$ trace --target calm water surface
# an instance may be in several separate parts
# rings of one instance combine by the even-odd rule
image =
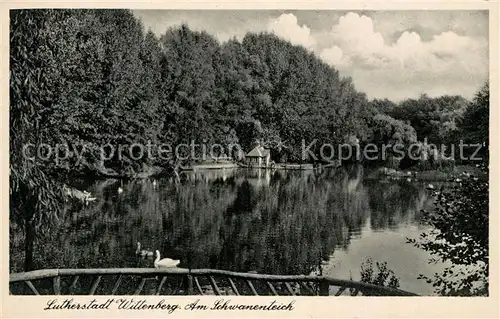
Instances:
[[[147,267],[153,267],[153,260],[135,258],[135,245],[139,240],[145,249],[160,250],[162,256],[181,260],[181,267],[224,269],[243,272],[252,271],[270,274],[307,274],[320,271],[325,275],[346,279],[359,279],[361,263],[370,257],[375,261],[385,261],[400,279],[402,289],[422,294],[432,294],[432,287],[416,277],[421,273],[430,275],[442,269],[442,265],[428,264],[429,254],[406,243],[406,237],[415,238],[428,227],[420,222],[419,211],[432,204],[424,184],[415,181],[371,179],[361,166],[346,169],[317,172],[310,171],[222,170],[182,173],[180,183],[167,179],[154,181],[144,180],[125,183],[113,180],[82,182],[79,186],[88,190],[98,199],[94,203],[67,211],[65,224],[39,239],[35,251],[35,268]],[[11,245],[11,271],[22,271],[24,252],[19,240]],[[121,187],[125,190],[118,195],[117,188]]]

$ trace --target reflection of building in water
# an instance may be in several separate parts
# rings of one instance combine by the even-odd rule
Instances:
[[[234,181],[238,184],[241,184],[246,179],[252,186],[256,187],[269,186],[271,181],[271,177],[275,171],[264,169],[249,169],[227,168],[221,169],[209,169],[186,171],[181,172],[181,178],[190,181],[201,181],[207,183],[219,180],[226,181],[230,178],[235,177]]]
[[[347,192],[350,193],[354,193],[362,181],[363,173],[363,169],[361,165],[359,165],[355,168],[356,172],[356,176],[352,179],[348,178],[347,187]]]
[[[254,170],[249,170],[249,173],[247,178],[246,179],[249,183],[251,185],[257,188],[264,186],[269,186],[271,178],[271,170],[265,169],[256,169]]]
[[[315,178],[315,171],[313,170],[292,170],[278,169],[273,172],[272,176],[277,178],[284,179],[296,177],[294,178],[300,178],[308,182],[311,178]]]

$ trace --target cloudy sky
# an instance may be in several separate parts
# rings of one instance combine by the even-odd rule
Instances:
[[[226,11],[206,11],[138,10],[133,13],[141,19],[146,28],[158,34],[164,33],[167,28],[186,22],[193,30],[205,30],[222,42],[234,37],[240,39],[248,32],[271,32],[295,44],[305,46],[319,57],[339,70],[342,76],[351,76],[357,89],[366,93],[369,98],[388,98],[394,100],[400,100],[409,97],[417,97],[423,93],[433,96],[448,94],[458,94],[470,99],[488,77],[488,11]]]

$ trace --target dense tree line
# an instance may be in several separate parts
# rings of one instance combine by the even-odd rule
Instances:
[[[428,143],[433,143],[438,144],[450,142],[451,133],[457,130],[457,121],[462,115],[467,107],[468,101],[462,97],[458,96],[449,96],[447,95],[435,98],[428,97],[424,94],[417,99],[407,99],[397,103],[387,100],[375,100],[371,101],[372,106],[378,111],[409,124],[414,128],[419,140],[427,139]]]
[[[128,169],[140,170],[143,164],[152,164],[151,159],[133,160],[133,153],[100,161],[97,146],[139,143],[169,143],[173,145],[194,140],[198,143],[240,144],[246,152],[258,140],[266,141],[277,160],[302,162],[301,141],[317,140],[332,143],[345,142],[350,135],[356,135],[363,141],[368,141],[371,134],[370,126],[373,116],[368,110],[368,102],[364,94],[356,91],[350,78],[341,78],[337,71],[306,50],[269,34],[247,34],[241,42],[234,39],[222,44],[209,34],[190,30],[186,25],[167,30],[158,38],[150,31],[145,33],[140,21],[128,10],[20,10],[11,13],[11,68],[12,111],[14,149],[36,140],[26,136],[29,129],[46,144],[67,143],[70,150],[84,144],[96,146],[94,152],[86,152],[85,160],[76,163],[74,157],[56,165],[52,162],[40,163],[52,170],[81,171],[106,167],[122,172]],[[31,123],[24,123],[20,118],[27,118]]]
[[[323,143],[345,143],[354,135],[363,143],[412,142],[426,138],[431,143],[449,142],[458,125],[471,129],[475,111],[469,111],[469,120],[460,120],[469,103],[459,96],[428,97],[424,95],[417,99],[408,99],[397,104],[387,100],[368,101],[364,94],[356,91],[350,78],[340,78],[338,71],[324,63],[312,53],[270,34],[247,34],[241,42],[234,39],[222,44],[205,32],[194,32],[185,25],[167,30],[158,39],[151,31],[145,32],[141,23],[129,10],[19,10],[11,13],[11,85],[13,105],[12,121],[19,121],[20,126],[13,125],[13,136],[26,135],[20,119],[26,116],[34,121],[32,131],[47,143],[65,142],[70,149],[85,144],[98,146],[140,143],[188,143],[192,140],[201,143],[240,144],[247,151],[259,140],[265,141],[277,161],[303,162],[301,148],[303,139],[307,142],[317,139],[316,149]],[[57,167],[73,171],[105,166],[122,172],[127,169],[140,170],[142,164],[155,164],[147,157],[137,160],[133,153],[99,162],[97,153],[87,152],[85,160],[78,163],[69,161]]]
[[[462,140],[466,143],[484,143],[483,152],[487,155],[489,140],[489,86],[487,82],[476,94],[473,101],[468,101],[460,96],[450,96],[446,95],[434,98],[429,97],[424,94],[417,99],[407,99],[397,103],[385,99],[383,100],[377,99],[370,101],[370,103],[375,112],[382,113],[402,122],[411,125],[415,130],[416,135],[420,141],[426,141],[435,145],[457,143]]]

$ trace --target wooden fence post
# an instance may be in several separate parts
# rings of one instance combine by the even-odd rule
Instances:
[[[53,290],[55,295],[60,295],[61,293],[61,289],[60,276],[57,276],[53,278]]]
[[[329,296],[329,290],[330,286],[329,282],[325,280],[321,280],[319,283],[319,295],[322,296]]]
[[[194,294],[193,283],[193,279],[192,275],[188,274],[187,277],[187,289],[188,295],[192,295]]]

